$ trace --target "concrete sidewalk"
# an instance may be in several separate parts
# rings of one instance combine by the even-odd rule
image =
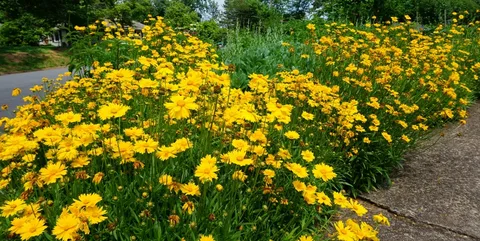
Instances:
[[[480,241],[480,103],[475,103],[469,110],[470,115],[466,125],[451,124],[438,132],[430,139],[406,156],[406,160],[402,169],[392,177],[393,185],[388,189],[383,189],[359,196],[372,215],[381,212],[391,220],[391,227],[380,228],[380,240],[392,241]]]

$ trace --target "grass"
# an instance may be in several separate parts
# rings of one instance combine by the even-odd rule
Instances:
[[[18,47],[0,47],[0,75],[23,72],[25,72],[55,67],[66,66],[69,61],[66,49],[50,46],[22,46]]]

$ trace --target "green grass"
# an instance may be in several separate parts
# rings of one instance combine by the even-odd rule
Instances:
[[[0,47],[0,75],[37,70],[56,67],[65,66],[69,63],[69,58],[66,49],[48,46],[23,46],[19,47]]]

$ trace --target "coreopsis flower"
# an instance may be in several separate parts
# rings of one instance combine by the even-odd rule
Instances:
[[[362,216],[368,212],[368,210],[362,205],[357,201],[352,199],[350,199],[349,202],[349,208],[354,211],[357,215],[361,217]]]
[[[253,159],[245,158],[246,152],[244,151],[239,151],[235,150],[228,153],[229,159],[230,162],[237,165],[242,166],[250,165],[253,164]]]
[[[159,86],[159,82],[157,81],[156,81],[149,79],[141,79],[138,83],[139,87],[142,88],[155,88]]]
[[[314,153],[309,150],[306,150],[301,152],[301,155],[303,159],[304,160],[308,162],[312,162],[315,158]]]
[[[351,241],[356,239],[356,237],[355,233],[352,232],[350,227],[344,225],[343,221],[339,221],[334,224],[337,234],[337,239],[343,241]]]
[[[158,146],[158,142],[153,140],[149,138],[150,139],[144,140],[140,140],[135,142],[134,149],[135,152],[143,154],[146,153],[154,153]]]
[[[194,175],[199,178],[202,183],[206,182],[207,181],[211,181],[214,179],[218,179],[218,177],[216,173],[218,171],[218,167],[215,164],[215,162],[211,163],[210,159],[204,159],[196,168],[195,173]]]
[[[232,175],[232,179],[234,180],[238,180],[242,182],[244,182],[248,176],[243,172],[239,170],[237,171],[235,171]]]
[[[187,183],[189,184],[183,184],[180,189],[184,194],[192,196],[199,196],[201,195],[200,191],[199,186],[192,182]]]
[[[390,135],[386,132],[382,132],[382,135],[387,142],[389,143],[393,142],[392,141],[391,135]]]
[[[300,237],[297,241],[314,241],[312,237],[313,236],[308,235],[304,235]]]
[[[107,217],[105,216],[107,213],[102,207],[94,206],[92,207],[88,207],[84,209],[83,215],[87,217],[89,224],[97,224],[107,219]]]
[[[92,180],[93,183],[95,184],[99,184],[104,176],[104,173],[102,172],[97,172],[94,176]]]
[[[76,205],[81,208],[86,207],[91,207],[96,206],[96,204],[102,200],[102,197],[99,195],[95,193],[91,194],[82,194],[80,195],[78,200],[74,200],[74,205]]]
[[[265,169],[263,172],[264,175],[270,178],[276,177],[275,176],[275,171],[270,169]]]
[[[12,96],[14,97],[20,95],[22,91],[21,90],[20,88],[14,88],[12,91]]]
[[[342,208],[347,208],[351,205],[350,204],[348,200],[342,193],[338,192],[333,192],[334,202],[335,204],[340,206]]]
[[[315,24],[310,23],[308,24],[307,24],[306,28],[312,31],[316,30],[315,29]]]
[[[68,112],[56,115],[55,118],[58,121],[62,122],[63,125],[67,125],[70,123],[80,122],[82,117],[81,114],[76,114],[71,111]]]
[[[64,211],[60,216],[57,221],[55,226],[52,231],[52,234],[58,239],[63,240],[61,241],[75,240],[75,237],[78,235],[77,232],[79,230],[81,222],[79,218],[75,215]]]
[[[127,106],[121,104],[109,103],[110,104],[103,105],[99,108],[98,113],[98,117],[99,115],[100,119],[105,120],[112,118],[116,118],[124,116],[130,108],[131,107]]]
[[[188,214],[192,214],[195,209],[195,206],[193,202],[189,201],[187,201],[187,203],[186,201],[182,207],[182,210],[187,212]]]
[[[330,166],[323,163],[315,165],[315,166],[312,172],[313,173],[315,178],[320,178],[325,182],[334,178],[337,176],[336,173],[333,172],[333,167]]]
[[[325,205],[330,206],[332,205],[331,200],[324,192],[317,192],[316,195],[317,202],[320,204],[324,204]]]
[[[169,116],[174,119],[184,119],[190,117],[191,113],[192,110],[196,110],[200,107],[195,103],[195,98],[193,97],[185,97],[178,95],[174,96],[173,95],[170,99],[171,102],[163,104],[165,105],[165,106],[168,110]]]
[[[307,188],[306,184],[303,182],[296,180],[292,182],[293,185],[296,190],[296,191],[301,192],[305,191]]]
[[[288,139],[295,140],[300,138],[300,135],[295,131],[289,131],[284,134]]]
[[[287,169],[294,173],[297,177],[302,178],[308,177],[308,170],[304,167],[297,163],[286,163],[285,166]]]
[[[175,153],[177,153],[175,148],[173,147],[169,147],[163,146],[159,148],[159,149],[155,154],[155,156],[163,161],[165,161],[171,158],[175,158],[176,157]]]
[[[11,223],[11,227],[8,229],[11,233],[18,234],[18,232],[30,219],[30,217],[24,217],[26,216],[19,218],[14,218],[12,222]]]
[[[7,187],[10,182],[10,179],[0,179],[0,190],[1,190]]]
[[[193,147],[193,145],[191,141],[189,139],[185,138],[180,138],[170,145],[174,148],[175,152],[175,154],[186,151],[188,149]]]
[[[390,226],[390,223],[387,217],[386,218],[383,214],[379,213],[379,214],[373,216],[373,220],[378,223],[388,226]]]
[[[62,179],[67,173],[67,171],[65,167],[61,162],[56,162],[58,163],[52,163],[48,164],[46,168],[41,168],[40,171],[40,180],[41,180],[46,184],[56,183],[57,179]]]
[[[315,116],[313,114],[303,111],[301,115],[302,118],[306,120],[313,120]]]
[[[23,240],[27,240],[33,237],[35,237],[41,235],[47,227],[45,224],[45,220],[40,219],[36,218],[30,218],[27,222],[23,224],[23,226],[15,233],[19,234],[21,239]]]
[[[8,201],[1,207],[0,208],[2,211],[2,212],[1,216],[6,217],[12,216],[23,210],[27,207],[24,200],[20,199],[16,199],[14,200]]]
[[[215,240],[212,235],[210,235],[206,236],[201,234],[200,237],[199,241],[215,241]]]

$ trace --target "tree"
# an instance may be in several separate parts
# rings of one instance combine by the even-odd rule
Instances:
[[[224,6],[225,12],[223,18],[223,22],[228,26],[236,26],[237,24],[241,27],[247,27],[258,26],[259,24],[268,25],[276,22],[280,20],[282,16],[280,12],[276,9],[264,3],[259,0],[226,0]]]
[[[167,7],[165,11],[165,18],[168,23],[173,27],[182,27],[189,26],[189,25],[200,21],[200,17],[198,13],[192,10],[191,8],[180,1],[172,0],[174,1],[169,2]]]

